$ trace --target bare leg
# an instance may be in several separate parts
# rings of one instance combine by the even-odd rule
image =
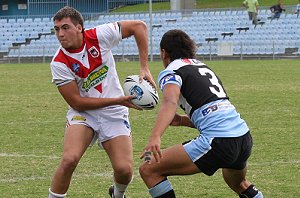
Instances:
[[[111,161],[113,170],[114,170],[114,178],[117,183],[126,185],[129,184],[132,178],[133,172],[133,159],[132,142],[131,137],[122,135],[124,136],[119,136],[117,137],[102,143],[103,148],[104,148],[108,155]]]
[[[82,156],[89,145],[93,137],[93,130],[83,125],[72,125],[66,128],[64,139],[63,157],[53,177],[51,185],[51,191],[55,193],[62,194],[66,193],[69,187],[69,186],[73,172]]]
[[[181,144],[179,144],[162,151],[163,158],[162,156],[160,163],[155,162],[154,158],[152,158],[151,163],[151,164],[146,163],[146,162],[141,165],[139,170],[142,178],[149,189],[150,188],[151,188],[163,180],[168,176],[175,175],[189,175],[201,172],[198,168],[192,161],[186,152]]]
[[[238,194],[240,194],[246,190],[251,184],[250,182],[245,179],[247,170],[247,167],[245,167],[245,168],[241,170],[227,169],[222,169],[223,177],[228,186],[234,191]]]

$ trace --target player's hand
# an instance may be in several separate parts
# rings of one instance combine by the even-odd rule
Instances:
[[[143,153],[141,154],[140,159],[144,159],[146,162],[150,164],[151,162],[152,157],[154,157],[155,161],[158,163],[159,163],[161,158],[162,158],[162,153],[160,149],[161,140],[160,137],[151,137],[148,142],[148,143],[144,149]]]
[[[135,98],[135,96],[131,95],[129,96],[123,96],[119,97],[120,102],[118,103],[121,105],[125,106],[129,108],[133,108],[139,110],[143,110],[142,108],[134,104],[133,104],[131,100]]]
[[[174,117],[171,123],[169,124],[172,126],[181,126],[182,120],[182,116],[176,113],[174,116]]]
[[[140,82],[142,82],[142,79],[148,80],[155,89],[156,89],[156,84],[153,78],[149,69],[148,70],[148,66],[147,68],[141,68],[140,73]]]

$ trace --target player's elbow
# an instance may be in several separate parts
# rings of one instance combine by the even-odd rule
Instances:
[[[76,104],[73,104],[69,106],[72,107],[74,110],[79,111],[83,111],[86,109],[82,108],[82,106]]]
[[[79,101],[81,100],[74,100],[71,102],[69,102],[69,106],[75,110],[78,111],[85,111],[86,109],[85,110],[84,105]]]
[[[178,101],[173,98],[168,97],[164,97],[163,103],[165,103],[163,104],[169,108],[173,108],[171,109],[175,108],[175,110],[178,106]]]
[[[146,34],[147,32],[147,25],[144,21],[140,20],[137,20],[137,22],[134,29],[134,33],[138,33],[142,32]]]

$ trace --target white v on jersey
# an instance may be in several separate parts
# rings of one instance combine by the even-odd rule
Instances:
[[[111,50],[122,38],[121,32],[118,23],[111,23],[98,26],[84,31],[84,42],[80,49],[72,50],[67,50],[61,47],[57,51],[50,65],[53,78],[52,81],[58,86],[62,86],[72,81],[77,82],[81,97],[106,98],[116,98],[124,95],[123,90],[120,84],[116,69],[115,62]],[[99,143],[120,135],[130,135],[130,125],[128,117],[128,108],[124,106],[116,105],[92,110],[82,111],[80,112],[70,107],[67,113],[67,128],[69,125],[78,124],[85,125],[93,129],[95,133],[94,140],[99,139]]]

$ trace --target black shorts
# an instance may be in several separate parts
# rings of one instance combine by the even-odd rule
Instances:
[[[244,169],[246,165],[247,160],[251,153],[253,143],[251,134],[248,132],[244,135],[239,137],[229,138],[214,138],[211,144],[211,150],[210,150],[196,161],[194,162],[201,171],[205,174],[209,176],[213,175],[219,168],[226,168],[240,170]]]

